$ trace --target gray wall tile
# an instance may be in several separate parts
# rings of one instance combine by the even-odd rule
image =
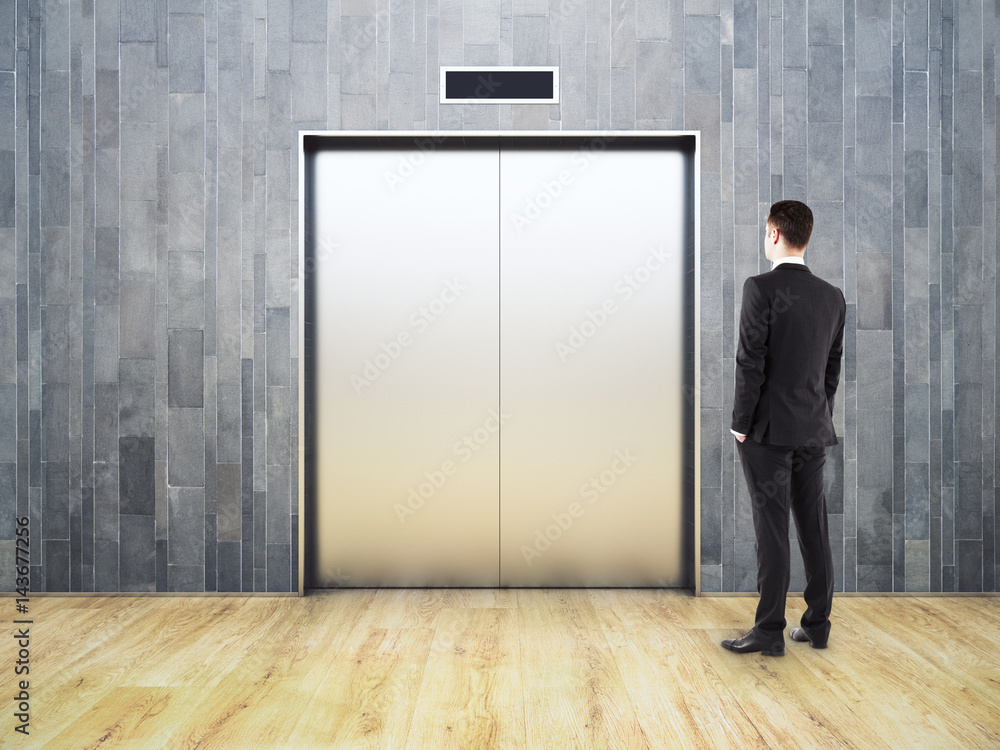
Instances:
[[[757,3],[752,0],[736,0],[733,4],[733,35],[734,67],[739,68],[753,68],[757,66]],[[793,57],[791,48],[786,56],[786,64],[792,66],[788,59]],[[788,14],[794,25],[795,13]],[[685,51],[685,61],[691,59],[690,55]]]
[[[267,387],[267,402],[266,407],[267,429],[267,446],[266,455],[268,464],[288,465],[291,461],[290,445],[291,435],[291,410],[294,406],[291,401],[290,389],[283,387]]]
[[[857,166],[858,174],[879,175],[891,173],[890,147],[891,101],[887,96],[859,96],[856,100],[857,124]]]
[[[221,592],[234,592],[241,591],[241,579],[240,542],[220,541],[217,546],[217,590]]]
[[[173,565],[167,564],[166,590],[173,592],[204,591],[205,567],[200,565]]]
[[[120,72],[117,78],[120,82],[118,94],[120,101],[120,118],[121,122],[144,123],[155,123],[157,115],[156,66],[156,50],[153,44],[121,44],[119,53],[121,60]]]
[[[955,227],[953,300],[956,305],[978,305],[983,301],[982,294],[984,279],[984,249],[982,228],[978,227]]]
[[[808,115],[810,123],[825,122],[842,122],[844,110],[844,80],[843,59],[844,51],[842,46],[816,46],[810,43],[809,50],[808,91]],[[810,21],[814,15],[810,8]]]
[[[867,252],[890,253],[892,248],[892,203],[884,198],[891,193],[891,178],[887,175],[859,175],[856,182],[857,194],[857,221],[858,254]]]
[[[120,548],[119,552],[120,590],[124,592],[150,592],[156,590],[154,523],[152,515],[128,515],[122,514],[120,518]]]
[[[327,42],[327,27],[328,3],[324,0],[294,0],[291,4],[291,37],[292,41],[309,42]]]
[[[893,478],[892,434],[892,411],[886,409],[872,410],[858,410],[857,424],[858,458],[858,487],[878,489],[891,487]],[[860,513],[860,496],[859,498],[859,515]]]
[[[44,539],[68,539],[69,533],[69,463],[65,461],[47,461],[43,464],[44,468],[44,481],[42,498],[43,502],[42,507],[45,520]]]
[[[238,463],[219,463],[217,471],[217,533],[219,542],[235,542],[241,539],[242,500],[241,495],[241,471]]]
[[[205,27],[204,16],[196,15],[179,15],[171,13],[168,20],[169,38],[168,56],[170,76],[169,92],[192,93],[205,91]]]
[[[684,54],[686,63],[684,84],[686,93],[717,93],[721,91],[720,42],[720,19],[712,16],[687,16],[684,21]],[[736,47],[738,55],[740,46]]]
[[[272,544],[268,543],[266,547],[266,559],[267,563],[266,574],[266,590],[278,592],[288,590],[291,585],[291,544]]]
[[[906,540],[922,539],[928,541],[930,534],[929,481],[929,468],[927,463],[907,463],[905,471],[906,480]]]
[[[15,383],[9,384],[0,384],[0,424],[5,426],[0,435],[0,463],[17,462],[17,433],[14,427],[17,423],[17,387]]]
[[[155,297],[153,280],[148,278],[138,278],[129,281],[121,291],[121,310],[119,352],[121,357],[150,359],[155,356]]]
[[[130,0],[120,6],[120,39],[124,42],[156,42],[156,0]]]
[[[829,2],[819,3],[808,3],[808,37],[810,46],[815,45],[835,45],[843,43],[844,33],[844,3],[839,0],[834,0]]]
[[[291,56],[292,76],[292,98],[291,117],[295,122],[312,121],[325,121],[327,110],[327,66],[325,32],[322,44],[309,44],[296,42],[292,44]]]
[[[121,200],[136,201],[156,201],[156,123],[121,123]]]
[[[917,0],[905,0],[904,7],[904,63],[907,70],[926,70],[928,63],[928,48],[929,44],[928,31],[929,12],[928,3],[924,3]]]
[[[168,328],[201,328],[205,322],[204,297],[205,278],[204,273],[204,254],[199,252],[179,252],[170,251],[168,260],[169,281]]]
[[[15,205],[16,201],[15,188],[15,152],[11,150],[2,150],[0,154],[0,227],[15,227]]]
[[[866,253],[857,255],[858,315],[858,330],[885,330],[892,328],[892,292],[891,255],[887,253]]]
[[[114,305],[119,303],[119,234],[117,228],[103,228],[96,228],[95,237],[95,304],[100,305]]]
[[[156,205],[154,201],[145,201],[123,200],[120,207],[121,217],[120,242],[120,273],[122,277],[139,274],[152,276],[155,271],[156,245]]]
[[[672,48],[669,42],[652,41],[638,43],[636,49],[636,89],[648,93],[636,99],[636,118],[641,119],[669,119],[672,113],[673,101],[671,87],[662,84],[662,71],[669,69],[672,56]],[[716,108],[713,118],[705,120],[709,131],[718,130],[718,113]],[[685,106],[685,118],[690,114]],[[712,97],[717,106],[719,99]]]
[[[958,383],[955,387],[955,413],[957,445],[955,455],[956,460],[966,462],[982,460],[983,439],[982,386],[978,383]]]
[[[928,223],[928,156],[926,151],[920,150],[906,151],[905,160],[905,193],[904,226],[908,228],[915,227],[926,227]]]
[[[16,14],[17,8],[16,4],[10,3],[3,5],[0,9],[0,70],[11,71],[15,70],[16,33],[17,23]]]
[[[167,557],[168,565],[203,565],[205,549],[203,530],[205,509],[205,493],[204,488],[182,487],[168,489],[169,515],[169,534],[167,547],[168,551]]]
[[[44,539],[42,543],[44,556],[47,562],[44,573],[44,591],[69,591],[69,572],[70,552],[68,540]]]
[[[171,251],[192,251],[203,252],[205,241],[205,181],[204,174],[200,172],[173,173],[169,177],[168,219],[169,225],[169,246]]]
[[[291,354],[290,349],[290,310],[286,307],[266,309],[267,356],[266,385],[285,386],[291,385],[291,374],[289,364]]]
[[[983,153],[982,149],[964,148],[956,148],[954,152],[954,222],[955,226],[981,226],[983,222]]]
[[[957,383],[983,383],[982,338],[982,308],[978,305],[956,305],[954,309],[954,378]]]
[[[957,540],[957,563],[958,573],[957,590],[964,592],[978,592],[983,590],[983,570],[984,566],[983,553],[983,543],[979,540]]]
[[[169,97],[169,169],[171,173],[186,172],[205,172],[205,96],[199,93],[192,94],[172,93]]]
[[[204,487],[205,475],[205,463],[203,409],[194,408],[170,408],[168,413],[168,483],[174,487]]]
[[[176,329],[168,331],[168,366],[169,370],[168,391],[168,403],[170,407],[204,407],[204,331],[196,329]]]
[[[119,441],[119,509],[121,513],[152,516],[154,511],[155,489],[154,446],[152,437],[122,437]]]
[[[124,436],[154,438],[155,391],[155,359],[131,359],[121,358],[119,363],[119,435]]]
[[[839,123],[815,122],[808,125],[808,150],[807,154],[808,172],[808,194],[810,202],[827,201],[843,201],[844,194],[843,157],[843,126]],[[842,233],[838,231],[840,241],[842,244]]]

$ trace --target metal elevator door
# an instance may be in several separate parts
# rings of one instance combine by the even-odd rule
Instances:
[[[384,146],[322,149],[312,156],[308,225],[311,229],[314,511],[307,520],[308,577],[312,586],[673,586],[682,584],[682,433],[684,157],[666,150],[611,148],[598,138],[572,143],[457,137],[418,147],[403,140]]]

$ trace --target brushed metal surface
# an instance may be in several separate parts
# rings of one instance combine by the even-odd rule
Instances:
[[[496,586],[498,578],[498,482],[499,442],[494,415],[499,416],[498,265],[498,151],[494,148],[457,150],[329,150],[316,153],[314,194],[315,268],[315,390],[316,566],[312,577],[318,586]]]
[[[509,416],[501,441],[501,585],[510,586],[673,586],[682,584],[682,415],[684,163],[681,154],[664,151],[601,151],[588,147],[575,150],[506,149],[501,152],[501,407]]]

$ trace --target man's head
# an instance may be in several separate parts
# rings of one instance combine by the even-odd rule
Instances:
[[[809,207],[800,201],[784,200],[772,204],[766,223],[765,253],[770,261],[789,255],[802,256],[809,241],[813,225],[813,215]]]

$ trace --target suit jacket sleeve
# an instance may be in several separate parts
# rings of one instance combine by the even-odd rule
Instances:
[[[842,302],[839,327],[829,353],[825,376],[825,388],[831,416],[833,412],[835,394],[839,384],[845,325],[845,309],[846,305]]]
[[[764,378],[764,368],[767,349],[769,318],[769,303],[754,278],[750,276],[744,284],[739,329],[739,339],[736,361],[734,406],[731,429],[742,434],[748,434],[758,402]]]

